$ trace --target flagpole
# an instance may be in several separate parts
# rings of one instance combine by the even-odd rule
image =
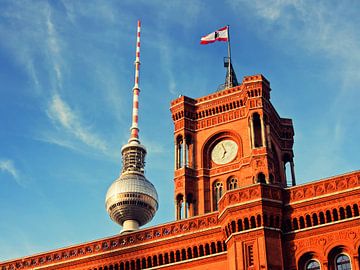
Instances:
[[[232,87],[231,72],[231,55],[230,40],[230,36],[229,25],[227,25],[228,42],[228,60],[229,58],[228,67],[228,76],[227,81],[228,81],[227,85],[228,87]]]

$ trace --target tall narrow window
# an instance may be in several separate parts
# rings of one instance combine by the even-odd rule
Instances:
[[[349,257],[348,256],[344,254],[341,254],[337,256],[335,260],[336,266],[336,270],[351,270],[351,266]]]
[[[178,136],[176,142],[176,150],[175,148],[176,153],[175,158],[175,165],[176,169],[179,169],[183,167],[184,165],[183,163],[184,161],[183,151],[184,153],[183,144],[183,138],[182,136]]]
[[[178,220],[182,219],[182,210],[184,206],[183,204],[184,196],[182,194],[178,194],[176,198],[176,220]]]
[[[258,113],[254,113],[252,118],[253,124],[254,143],[254,147],[261,147],[263,146],[262,141],[262,129],[260,116]]]
[[[213,207],[214,211],[217,211],[218,209],[218,202],[222,195],[223,187],[222,183],[220,182],[215,182],[213,185]]]

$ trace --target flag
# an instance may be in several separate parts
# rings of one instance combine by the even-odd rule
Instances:
[[[207,44],[212,43],[216,41],[228,41],[228,26],[226,26],[222,28],[205,36],[202,37],[201,40],[200,44]]]

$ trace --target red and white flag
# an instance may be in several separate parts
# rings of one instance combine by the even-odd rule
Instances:
[[[216,41],[228,41],[228,26],[226,26],[222,28],[205,36],[202,37],[201,40],[200,44],[207,44],[212,43]]]

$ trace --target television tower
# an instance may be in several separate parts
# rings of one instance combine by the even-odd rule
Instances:
[[[107,192],[105,201],[107,212],[114,221],[123,227],[121,233],[133,231],[152,220],[158,208],[158,195],[156,190],[152,183],[146,179],[144,173],[146,149],[144,145],[141,145],[139,138],[138,118],[139,100],[139,95],[140,91],[139,84],[140,56],[140,32],[141,24],[138,20],[137,31],[136,58],[135,63],[135,83],[133,89],[133,99],[132,122],[130,130],[130,138],[127,143],[121,148],[122,158],[122,170],[120,176],[112,183]]]

